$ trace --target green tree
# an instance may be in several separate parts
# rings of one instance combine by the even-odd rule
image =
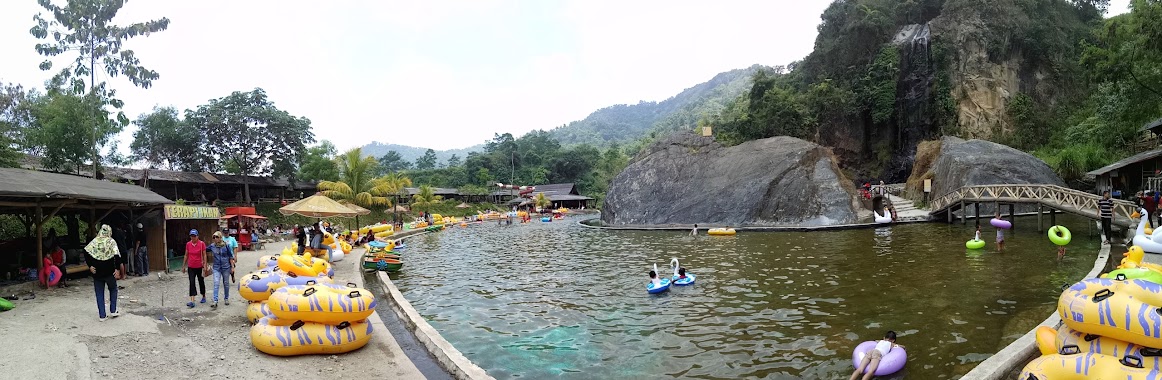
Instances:
[[[461,165],[461,160],[459,156],[455,154],[452,154],[448,159],[446,165],[449,168],[459,166]]]
[[[377,162],[375,158],[364,156],[360,148],[353,148],[335,159],[341,180],[337,181],[322,181],[318,183],[317,187],[323,195],[345,204],[352,204],[369,209],[379,206],[387,206],[391,204],[389,197],[391,189],[387,188],[384,183],[374,178]],[[355,220],[358,226],[358,216]]]
[[[90,137],[87,146],[90,151],[93,165],[93,175],[96,176],[100,147],[109,140],[102,132],[110,130],[107,114],[100,110],[106,105],[121,108],[121,102],[115,99],[115,92],[103,83],[97,84],[97,73],[101,72],[113,77],[123,75],[135,86],[147,88],[159,77],[158,73],[143,67],[133,50],[122,48],[125,40],[166,30],[170,19],[164,18],[122,26],[111,23],[124,4],[125,0],[68,0],[64,7],[52,4],[52,0],[38,0],[38,4],[51,14],[52,18],[47,20],[39,13],[33,17],[36,23],[29,32],[38,39],[52,38],[52,42],[35,44],[35,50],[47,58],[39,66],[41,70],[50,71],[53,65],[51,58],[70,51],[77,56],[71,64],[62,68],[50,81],[52,88],[70,88],[73,94],[82,94],[96,99],[86,100],[85,104],[96,104],[100,107],[87,107],[91,112],[82,116],[80,124],[89,126]],[[122,128],[128,121],[123,114],[117,113]],[[119,127],[111,133],[121,132]]]
[[[381,175],[411,169],[411,162],[404,160],[398,152],[394,151],[389,151],[378,159],[378,165]]]
[[[415,209],[422,212],[427,212],[431,210],[431,208],[437,205],[442,201],[443,197],[435,194],[433,188],[428,185],[421,185],[416,195],[414,193],[411,205]]]
[[[235,92],[228,96],[213,100],[192,111],[186,110],[186,121],[205,137],[205,142],[200,148],[202,154],[213,158],[217,167],[234,168],[239,175],[271,175],[277,177],[291,177],[296,171],[293,165],[287,164],[300,162],[299,158],[306,145],[315,142],[309,119],[294,116],[277,108],[261,88],[248,92]],[[249,184],[244,186],[245,202],[250,203]]]
[[[322,140],[318,145],[310,147],[302,156],[302,160],[299,169],[298,178],[302,180],[311,181],[339,181],[340,170],[336,160],[337,151],[334,145],[328,140]]]
[[[79,173],[92,160],[91,129],[77,127],[95,122],[99,138],[98,145],[104,145],[113,134],[120,128],[108,119],[108,111],[104,110],[95,97],[83,97],[54,90],[47,95],[39,99],[32,112],[35,119],[34,127],[28,130],[26,141],[31,153],[41,156],[41,164],[46,168],[56,171]]]
[[[399,171],[394,171],[378,179],[380,187],[382,185],[382,191],[386,194],[393,195],[396,199],[396,203],[398,206],[400,198],[407,195],[407,187],[412,186],[413,182],[410,178],[404,175]],[[398,210],[397,208],[393,208],[394,220],[399,222]]]
[[[138,130],[134,132],[134,141],[130,144],[130,149],[133,155],[133,159],[147,162],[152,169],[162,167],[172,170],[182,170],[195,169],[206,165],[198,160],[203,157],[198,153],[199,139],[195,130],[184,126],[175,107],[155,107],[151,112],[141,114],[134,123],[138,126]]]
[[[542,193],[537,193],[534,201],[536,208],[543,209],[551,206],[551,201]]]
[[[25,139],[24,134],[34,126],[33,109],[37,94],[26,92],[21,85],[7,84],[0,84],[0,167],[17,167],[22,156],[21,151]]]
[[[426,170],[436,168],[437,160],[435,152],[433,149],[427,149],[424,154],[424,155],[418,158],[415,163],[415,168],[418,170]]]

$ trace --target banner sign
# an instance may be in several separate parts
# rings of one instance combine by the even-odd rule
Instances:
[[[165,205],[164,208],[165,217],[167,220],[172,219],[219,219],[220,215],[219,209],[215,207],[195,206],[185,205]]]

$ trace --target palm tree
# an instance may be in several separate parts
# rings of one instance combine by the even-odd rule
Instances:
[[[354,148],[336,158],[340,176],[340,181],[322,181],[316,186],[322,194],[343,204],[354,204],[369,209],[375,206],[390,206],[385,187],[372,177],[378,164],[375,158],[362,156],[361,148]],[[358,215],[354,222],[358,226]]]
[[[397,199],[396,205],[399,203],[399,197],[406,194],[406,188],[412,185],[412,181],[400,172],[392,172],[376,180],[377,184],[376,188],[381,188],[384,192],[385,195],[394,195]],[[396,208],[394,220],[398,222],[398,210]]]
[[[427,185],[424,185],[419,188],[418,194],[413,195],[412,206],[422,212],[427,212],[433,206],[437,204],[442,200],[442,196],[436,195],[435,196],[433,188]]]
[[[544,210],[543,209],[551,205],[551,201],[542,193],[537,193],[535,200],[535,206],[540,209]]]

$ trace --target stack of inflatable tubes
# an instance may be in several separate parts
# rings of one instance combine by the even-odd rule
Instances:
[[[266,300],[262,301],[252,302],[247,306],[247,319],[252,324],[256,324],[262,318],[273,315],[272,314]]]
[[[1107,278],[1082,280],[1062,292],[1058,304],[1058,312],[1065,325],[1058,330],[1043,326],[1037,329],[1036,341],[1042,356],[1027,364],[1019,378],[1023,380],[1032,379],[1091,379],[1095,378],[1146,379],[1162,378],[1158,371],[1162,366],[1162,337],[1158,327],[1162,322],[1159,310],[1162,305],[1162,285],[1139,279],[1122,280]]]
[[[271,294],[283,287],[294,285],[327,284],[334,283],[330,277],[324,275],[316,276],[300,276],[273,268],[269,268],[254,272],[241,278],[239,282],[239,294],[247,300],[255,302],[267,300]]]
[[[370,292],[350,284],[345,286],[329,284],[318,284],[307,286],[285,286],[274,292],[265,303],[271,314],[259,319],[251,329],[251,342],[258,350],[273,355],[282,356],[344,353],[363,347],[370,339],[372,328],[367,319],[374,311],[376,300]]]

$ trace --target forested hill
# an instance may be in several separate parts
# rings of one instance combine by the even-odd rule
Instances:
[[[425,154],[428,148],[415,147],[395,144],[387,144],[374,141],[362,147],[362,153],[367,156],[378,158],[383,156],[390,151],[394,151],[399,154],[403,161],[414,162]],[[477,145],[466,148],[446,150],[443,151],[437,150],[435,152],[438,163],[445,163],[451,157],[455,155],[462,159],[472,152],[478,152],[482,150],[483,145]]]
[[[643,101],[634,105],[615,105],[597,110],[585,118],[551,130],[549,134],[563,145],[572,145],[586,143],[596,146],[606,146],[612,143],[620,143],[633,141],[645,136],[653,130],[664,132],[685,128],[691,128],[703,117],[720,113],[725,106],[751,87],[751,76],[763,66],[755,65],[748,68],[732,70],[718,74],[709,81],[693,86],[670,98],[660,102],[649,102]]]

